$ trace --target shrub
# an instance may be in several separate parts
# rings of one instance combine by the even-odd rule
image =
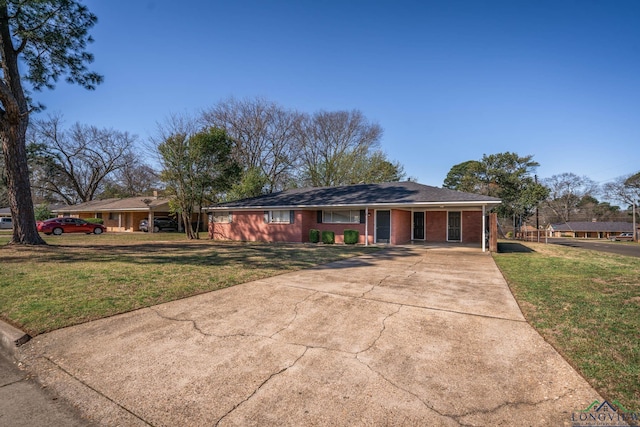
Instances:
[[[331,231],[322,231],[322,242],[325,244],[334,244],[335,242],[335,233]]]
[[[347,229],[345,230],[344,231],[344,243],[347,244],[355,244],[358,242],[359,236],[359,232],[356,230]]]
[[[48,206],[44,204],[41,204],[34,207],[35,219],[38,220],[43,221],[47,219],[52,218],[53,215]]]
[[[309,232],[309,239],[311,243],[318,243],[320,240],[320,231],[316,229],[311,229]]]
[[[89,223],[100,224],[104,224],[104,222],[102,218],[85,218],[85,222],[86,221]]]

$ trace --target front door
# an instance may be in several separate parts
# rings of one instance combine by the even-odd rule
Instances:
[[[380,211],[376,211],[376,243],[390,243],[390,210],[382,211],[378,210]]]
[[[448,212],[448,228],[447,241],[461,241],[461,212]]]
[[[425,212],[414,212],[413,219],[413,240],[425,240]]]

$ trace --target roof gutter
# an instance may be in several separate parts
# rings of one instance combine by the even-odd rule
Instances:
[[[311,209],[334,208],[371,208],[375,209],[380,208],[413,208],[417,207],[436,208],[474,206],[484,206],[488,208],[500,205],[502,201],[468,201],[446,202],[427,202],[405,203],[388,203],[366,204],[334,204],[312,205],[275,205],[271,206],[267,205],[247,206],[213,206],[202,208],[206,211],[210,211],[249,210],[274,210],[297,209]]]

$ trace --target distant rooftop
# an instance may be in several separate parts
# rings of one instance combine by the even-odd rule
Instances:
[[[555,231],[566,231],[589,232],[633,232],[633,224],[630,222],[601,222],[579,221],[572,221],[564,223],[552,224],[549,226]]]

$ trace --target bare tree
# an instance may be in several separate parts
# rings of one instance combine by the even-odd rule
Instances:
[[[105,188],[100,197],[131,197],[151,194],[153,191],[162,189],[163,187],[160,182],[159,173],[149,165],[143,162],[131,151],[125,160],[125,164],[122,168],[115,171],[105,181]]]
[[[629,205],[638,204],[640,203],[640,171],[639,173],[622,176],[617,178],[612,182],[605,184],[603,188],[604,193],[609,199]]]
[[[378,149],[383,130],[377,123],[370,123],[359,110],[330,112],[321,111],[305,118],[300,127],[299,136],[302,153],[301,178],[305,184],[318,187],[344,185],[359,182],[358,177],[353,174],[353,165],[366,158]]]
[[[75,124],[67,131],[62,128],[60,117],[51,117],[47,120],[35,121],[32,136],[36,142],[44,145],[48,157],[41,177],[34,183],[36,188],[58,195],[67,205],[93,200],[103,188],[107,178],[115,172],[123,169],[133,160],[132,149],[136,138],[127,133],[109,129],[100,129],[94,126]]]
[[[242,165],[244,172],[254,174],[258,170],[266,180],[265,192],[272,192],[287,188],[294,177],[299,155],[299,147],[296,140],[296,135],[302,115],[296,112],[285,109],[277,104],[261,98],[239,100],[232,98],[219,103],[202,114],[202,119],[206,125],[224,129],[229,137],[235,141],[234,152],[235,159]]]
[[[559,220],[566,222],[570,221],[573,214],[577,213],[581,203],[586,197],[595,195],[598,191],[597,184],[586,176],[579,176],[573,173],[562,173],[543,180],[544,185],[548,187],[550,191],[546,204],[556,215]]]
[[[52,0],[30,1],[5,0],[0,3],[0,66],[2,71],[0,77],[0,138],[6,169],[4,175],[9,203],[14,225],[11,244],[46,244],[37,232],[29,178],[25,137],[31,111],[39,108],[25,93],[24,83],[29,84],[33,90],[52,89],[59,78],[65,76],[67,82],[78,84],[87,89],[92,89],[103,80],[101,76],[87,70],[87,64],[93,61],[93,57],[85,48],[92,40],[87,31],[94,25],[97,19],[84,5],[72,0]]]

